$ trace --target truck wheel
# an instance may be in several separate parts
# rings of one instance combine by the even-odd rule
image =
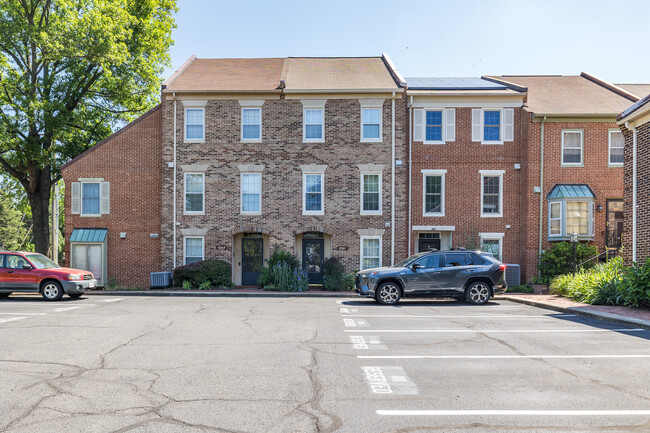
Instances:
[[[384,305],[393,305],[397,304],[401,297],[400,289],[396,283],[390,282],[386,282],[381,284],[377,290],[376,296],[376,300],[380,303]]]
[[[467,302],[471,304],[478,305],[484,304],[488,302],[490,298],[490,289],[488,283],[481,281],[471,282],[467,288],[465,292],[465,298]]]
[[[41,291],[43,298],[49,301],[57,301],[61,299],[63,295],[63,291],[62,287],[60,283],[56,281],[47,281],[42,287]]]

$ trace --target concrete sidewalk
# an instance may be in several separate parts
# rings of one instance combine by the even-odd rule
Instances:
[[[578,303],[565,298],[553,295],[513,294],[496,296],[494,300],[506,300],[561,312],[564,312],[597,319],[609,322],[637,328],[650,329],[650,310],[617,306],[601,306]],[[360,298],[355,292],[337,292],[313,290],[302,292],[282,292],[253,289],[207,290],[184,290],[162,289],[160,290],[118,291],[109,291],[97,290],[84,292],[88,295],[129,296],[180,296],[203,297],[267,297],[271,298],[292,297],[320,297],[343,298]]]

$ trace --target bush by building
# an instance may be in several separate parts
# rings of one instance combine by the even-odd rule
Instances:
[[[233,285],[231,277],[232,273],[231,265],[227,261],[209,259],[180,266],[174,269],[173,274],[174,284],[184,288],[188,287],[205,289],[211,287],[232,287]]]
[[[541,274],[541,278],[544,282],[548,282],[557,276],[567,274],[573,272],[573,245],[569,242],[557,242],[550,249],[543,251],[538,265],[538,269]],[[583,243],[576,243],[576,264],[580,264],[597,255],[598,251],[596,247]],[[595,265],[595,261],[588,261],[581,266],[582,269],[587,269]]]
[[[345,291],[352,290],[354,285],[354,273],[350,274],[347,274],[344,267],[338,258],[332,257],[324,261],[323,268],[323,285],[326,291]]]

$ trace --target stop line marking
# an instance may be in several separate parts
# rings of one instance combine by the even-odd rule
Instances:
[[[383,416],[523,416],[621,416],[645,416],[650,415],[650,410],[377,410],[376,413]]]

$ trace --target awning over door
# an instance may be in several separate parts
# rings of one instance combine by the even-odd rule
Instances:
[[[591,189],[587,184],[556,184],[547,195],[548,200],[552,199],[573,198],[590,198],[595,199],[595,195]]]
[[[70,242],[80,242],[84,243],[91,242],[104,242],[107,233],[107,229],[91,228],[74,228],[70,237]]]

